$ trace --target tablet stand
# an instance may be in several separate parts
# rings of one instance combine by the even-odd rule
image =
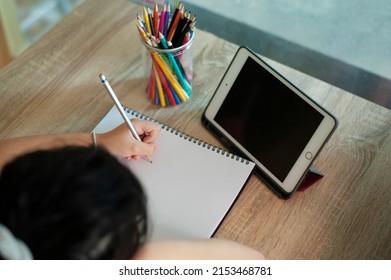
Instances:
[[[301,183],[297,190],[302,192],[304,191],[311,186],[316,182],[325,176],[315,167],[316,166],[311,165],[305,176],[304,180]]]

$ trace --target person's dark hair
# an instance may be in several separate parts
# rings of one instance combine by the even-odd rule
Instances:
[[[32,252],[34,259],[127,259],[132,256],[144,240],[146,233],[146,205],[144,192],[137,178],[125,167],[107,152],[100,148],[69,147],[54,150],[33,152],[20,157],[7,164],[3,169],[0,176],[0,222],[8,227],[15,236],[25,242]]]

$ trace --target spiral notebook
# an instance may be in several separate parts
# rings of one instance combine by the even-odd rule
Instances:
[[[137,176],[145,189],[148,202],[150,239],[154,240],[169,239],[188,239],[207,238],[211,237],[235,201],[250,175],[254,167],[253,163],[167,126],[133,110],[124,108],[130,118],[139,118],[154,121],[163,127],[156,141],[158,148],[153,155],[153,164],[144,159],[123,161]],[[120,114],[114,106],[96,127],[93,131],[100,133],[110,130],[124,122]]]

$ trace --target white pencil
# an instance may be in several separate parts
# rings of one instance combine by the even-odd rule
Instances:
[[[103,74],[99,74],[99,77],[113,101],[118,110],[128,127],[131,132],[131,133],[135,139],[141,142],[143,142],[142,141],[132,123],[126,114],[122,106],[117,97],[106,78]],[[151,159],[147,156],[145,157],[152,163]]]

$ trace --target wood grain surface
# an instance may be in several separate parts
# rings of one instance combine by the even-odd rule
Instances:
[[[136,14],[143,12],[141,7],[123,0],[104,1],[97,0],[84,3],[0,72],[0,138],[34,134],[91,131],[113,105],[98,78],[98,73],[104,73],[123,104],[195,137],[220,147],[223,147],[201,124],[201,116],[213,93],[238,47],[209,33],[197,30],[191,50],[194,66],[193,94],[189,100],[182,105],[164,108],[151,104],[145,94],[147,79],[144,69],[144,56],[135,25]],[[308,190],[294,194],[289,200],[282,200],[272,193],[258,177],[253,175],[217,232],[215,236],[235,240],[259,250],[271,259],[391,259],[391,111],[290,68],[265,58],[274,67],[315,100],[335,115],[339,121],[338,129],[315,161],[315,166],[326,175]]]

